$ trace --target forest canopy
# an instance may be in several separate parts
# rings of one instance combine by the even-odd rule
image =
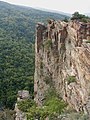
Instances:
[[[37,22],[44,22],[44,24],[46,20],[50,18],[55,19],[61,19],[61,20],[65,18],[65,16],[59,14],[46,12],[38,10],[36,10],[32,8],[25,7],[13,5],[3,2],[0,1],[0,108],[8,108],[13,109],[17,96],[18,89],[19,90],[24,90],[22,89],[29,90],[30,93],[33,97],[33,91],[34,83],[33,85],[34,67],[34,50],[35,32],[35,27]]]

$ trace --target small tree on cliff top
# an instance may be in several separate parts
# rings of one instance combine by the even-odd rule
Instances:
[[[76,13],[72,14],[71,20],[78,20],[82,22],[90,22],[90,18],[89,17],[82,14],[79,14],[79,12],[74,12]]]

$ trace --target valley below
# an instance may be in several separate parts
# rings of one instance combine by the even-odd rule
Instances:
[[[0,1],[0,120],[89,120],[90,118],[90,18],[77,12],[74,13],[71,18],[65,15],[60,14],[47,11],[40,10],[29,7],[19,6]]]

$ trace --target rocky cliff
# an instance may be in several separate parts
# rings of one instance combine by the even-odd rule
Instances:
[[[80,111],[84,111],[84,113],[89,113],[90,111],[90,23],[83,23],[76,21],[71,21],[67,23],[59,21],[49,20],[47,26],[43,25],[42,23],[38,23],[36,27],[36,33],[35,52],[35,80],[34,85],[35,99],[36,103],[41,107],[45,98],[45,94],[52,86],[55,90],[59,95],[61,97],[72,107],[78,112]]]

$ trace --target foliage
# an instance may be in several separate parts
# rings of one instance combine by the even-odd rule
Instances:
[[[73,83],[71,82],[76,82],[76,80],[75,76],[68,76],[67,79],[68,84]]]
[[[79,12],[75,12],[72,16],[71,20],[78,20],[82,22],[90,22],[90,18],[89,17],[82,14],[79,14]]]
[[[90,43],[90,40],[87,40],[86,43]]]
[[[0,41],[0,105],[3,106],[11,108],[14,108],[14,104],[16,100],[16,95],[19,89],[20,90],[25,89],[30,91],[31,95],[33,92],[33,84],[34,68],[34,46],[30,43],[29,43],[24,40],[16,41],[18,40],[9,40],[6,38],[1,40]]]
[[[51,47],[52,43],[52,41],[53,40],[49,39],[45,41],[44,42],[45,49],[46,47],[47,49]]]
[[[35,120],[33,119],[37,118],[41,120],[45,120],[46,117],[53,118],[51,117],[56,117],[61,114],[62,111],[63,113],[64,108],[65,110],[66,104],[65,103],[57,98],[55,98],[53,97],[52,99],[48,100],[44,106],[42,107],[34,107],[30,108],[30,109],[27,114],[27,116],[28,120],[31,120],[32,117],[32,120]]]
[[[49,119],[56,118],[59,114],[60,116],[61,112],[64,112],[62,111],[66,108],[67,104],[61,99],[57,97],[56,93],[50,90],[50,92],[48,92],[47,96],[46,94],[46,99],[43,105],[43,107],[37,107],[33,106],[29,109],[28,110],[27,116],[28,120],[32,120],[36,119],[45,120],[46,117],[49,117]]]
[[[68,22],[68,18],[66,16],[63,20],[64,22]]]
[[[33,94],[33,90],[34,84],[33,85],[34,67],[34,45],[31,43],[34,43],[35,35],[35,27],[37,22],[44,22],[44,24],[46,20],[50,18],[53,19],[62,19],[66,16],[58,14],[47,12],[42,11],[27,7],[13,5],[0,1],[0,107],[3,107],[13,109],[16,99],[18,90],[20,90],[24,89],[29,90],[30,93]]]
[[[26,112],[27,112],[28,108],[29,108],[35,105],[35,102],[31,99],[25,99],[27,100],[23,100],[17,103],[18,105],[18,107],[21,111]]]
[[[60,114],[66,106],[65,102],[64,101],[59,99],[60,98],[54,97],[53,96],[51,100],[50,98],[45,104],[46,108],[47,106],[47,112],[48,110],[50,114],[51,112],[51,115],[56,113],[57,115],[57,113]]]
[[[65,15],[57,14],[59,13],[54,13],[46,12],[42,11],[27,7],[13,5],[0,1],[0,28],[6,32],[5,36],[6,36],[13,39],[17,39],[19,40],[20,38],[24,38],[26,40],[34,42],[35,36],[35,27],[37,22],[42,22],[46,23],[46,20],[50,18],[53,19],[57,19],[55,20],[61,19],[61,20],[65,18]]]
[[[53,97],[55,97],[59,98],[58,92],[57,94],[56,91],[54,87],[52,86],[46,91],[45,95],[45,99],[44,104],[46,102]]]
[[[52,118],[57,118],[57,116],[61,114],[66,107],[67,105],[63,100],[58,97],[54,89],[53,88],[49,90],[46,94],[46,98],[42,107],[37,107],[37,106],[34,101],[30,100],[22,101],[18,103],[18,105],[19,109],[25,112],[26,112],[27,116],[27,120],[34,120],[36,119],[45,120],[46,117],[50,117],[48,118],[52,120]]]

